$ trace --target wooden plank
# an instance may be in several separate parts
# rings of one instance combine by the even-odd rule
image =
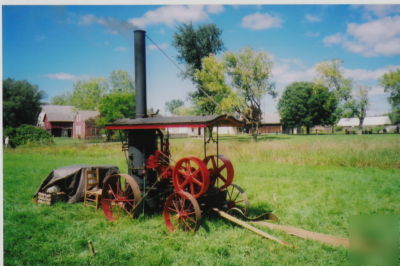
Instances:
[[[265,226],[273,230],[278,230],[283,231],[289,234],[305,239],[318,241],[327,244],[335,246],[338,246],[349,247],[349,239],[335,236],[308,231],[303,229],[290,226],[281,225],[275,224],[269,222],[261,221],[255,221],[250,223]]]
[[[286,246],[290,246],[290,244],[282,240],[263,231],[262,231],[255,227],[243,221],[236,218],[237,217],[232,216],[227,213],[216,208],[213,208],[213,211],[217,212],[220,216],[243,227],[267,239],[269,239],[278,242],[278,243]]]

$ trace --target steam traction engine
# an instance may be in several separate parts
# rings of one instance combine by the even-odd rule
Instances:
[[[105,216],[110,220],[115,220],[123,214],[133,216],[144,209],[151,211],[163,210],[165,224],[170,231],[180,228],[186,231],[194,231],[199,227],[202,214],[214,208],[227,211],[234,208],[239,209],[246,215],[248,207],[248,200],[245,192],[238,186],[232,183],[234,176],[234,170],[231,161],[218,153],[218,135],[214,138],[212,129],[221,126],[241,126],[241,122],[225,115],[219,116],[163,117],[152,117],[120,120],[111,125],[107,126],[108,129],[123,130],[124,134],[123,148],[127,158],[129,175],[125,174],[114,175],[107,177],[103,184],[102,201],[102,206]],[[173,163],[170,156],[168,131],[164,132],[161,130],[175,127],[204,128],[204,159],[192,156],[184,157]],[[217,155],[206,155],[208,144],[216,144]]]
[[[115,220],[124,215],[134,216],[141,211],[163,211],[164,219],[167,227],[171,232],[178,228],[188,231],[194,231],[198,229],[202,214],[207,212],[213,208],[224,210],[234,209],[241,209],[244,214],[247,212],[248,202],[245,192],[238,186],[232,183],[234,176],[234,170],[231,162],[226,157],[218,154],[218,126],[242,126],[241,122],[231,117],[224,115],[177,117],[147,117],[146,88],[145,32],[139,30],[134,33],[135,52],[136,119],[120,119],[105,127],[110,130],[120,130],[123,142],[123,150],[126,156],[128,167],[128,174],[119,174],[109,176],[104,180],[102,194],[102,208],[107,219]],[[202,128],[204,133],[204,158],[190,156],[182,158],[176,162],[172,162],[170,154],[168,129],[177,127]],[[216,144],[216,155],[207,155],[207,144]],[[213,137],[213,128],[216,128],[216,138]]]

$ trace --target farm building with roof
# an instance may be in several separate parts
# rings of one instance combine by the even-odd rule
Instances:
[[[50,105],[43,105],[42,110],[38,118],[38,126],[39,126],[45,129],[55,137],[63,137],[84,138],[88,138],[97,135],[98,129],[95,125],[94,119],[99,116],[99,112],[91,110],[77,110],[72,106]]]
[[[259,132],[260,134],[267,133],[282,133],[282,124],[280,115],[277,113],[264,113],[262,118],[261,123],[259,127]]]
[[[388,116],[379,116],[375,117],[365,117],[363,124],[363,127],[373,127],[390,125],[392,124]],[[357,118],[341,118],[338,123],[337,126],[342,127],[349,129],[354,128],[359,126],[359,119]]]

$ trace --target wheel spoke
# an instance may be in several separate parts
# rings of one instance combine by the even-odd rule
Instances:
[[[178,173],[184,177],[188,174],[186,172],[182,172],[181,168],[180,170],[179,168]]]
[[[240,195],[241,194],[240,191],[238,191],[235,198],[234,197],[233,201],[237,201],[236,200]]]
[[[186,222],[186,219],[181,219],[181,222],[182,220],[185,226],[185,228],[190,229],[188,230],[192,231],[192,229],[190,225]]]
[[[215,159],[215,156],[212,156],[211,159],[212,165],[214,170],[215,168],[216,170],[217,166]]]
[[[193,182],[191,182],[190,185],[190,190],[192,195],[196,194],[195,193],[195,190]]]
[[[218,172],[221,172],[225,167],[226,169],[226,164],[223,164],[222,166],[218,168]]]
[[[194,178],[191,180],[199,186],[202,186],[204,184],[198,180],[199,179]]]
[[[176,209],[172,209],[171,207],[168,207],[168,210],[172,211],[170,212],[178,213]]]
[[[200,168],[196,170],[193,174],[194,177],[195,175],[195,177],[200,173],[201,169]]]
[[[221,174],[218,175],[218,176],[221,180],[222,178],[222,180],[225,184],[227,181],[223,175]]]
[[[184,188],[189,182],[189,178],[185,178],[184,182],[178,186],[182,187],[180,188]]]

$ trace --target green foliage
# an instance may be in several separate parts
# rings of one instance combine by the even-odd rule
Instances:
[[[3,80],[3,128],[12,127],[17,127],[23,124],[31,124],[33,125],[37,123],[37,118],[41,110],[41,101],[44,95],[44,92],[38,89],[37,85],[33,85],[26,81],[17,81],[8,77],[7,79]]]
[[[200,229],[196,234],[181,232],[169,233],[165,227],[162,214],[157,213],[136,219],[122,219],[117,222],[110,222],[105,219],[101,211],[83,207],[81,203],[75,204],[58,203],[52,206],[33,205],[31,198],[39,185],[51,170],[59,167],[76,164],[111,164],[119,166],[122,172],[126,172],[126,162],[119,143],[93,145],[81,144],[46,147],[22,148],[14,150],[6,150],[4,155],[3,200],[4,222],[4,265],[11,265],[101,265],[105,264],[132,265],[336,265],[348,265],[348,250],[298,238],[273,230],[267,232],[293,244],[296,248],[285,248],[220,218],[204,215]],[[400,199],[399,182],[400,135],[336,135],[325,136],[261,136],[259,143],[251,143],[248,136],[224,137],[220,143],[221,153],[232,159],[235,170],[235,183],[244,188],[250,199],[250,215],[254,216],[271,209],[280,219],[281,224],[294,226],[317,232],[345,237],[349,237],[349,218],[358,215],[378,214],[382,215],[397,214]],[[192,154],[202,155],[202,141],[190,139],[171,139],[171,146],[175,159]],[[90,256],[87,241],[92,239],[96,256]]]
[[[111,72],[109,80],[110,80],[111,88],[111,93],[119,92],[128,93],[132,93],[134,90],[134,83],[133,78],[129,75],[127,71],[121,70],[115,70]]]
[[[172,114],[176,114],[176,110],[184,105],[184,102],[182,100],[178,99],[172,99],[171,101],[167,101],[165,104],[167,110]]]
[[[200,25],[196,28],[191,24],[183,24],[177,27],[177,30],[174,34],[173,46],[178,50],[178,59],[186,64],[186,68],[185,77],[190,77],[193,81],[197,81],[194,76],[196,70],[202,69],[202,59],[211,54],[217,54],[223,50],[223,43],[220,37],[223,31],[214,24],[208,24]]]
[[[392,109],[392,113],[390,116],[393,123],[400,123],[400,69],[397,69],[397,70],[386,73],[381,77],[379,81],[380,85],[384,87],[385,91],[389,93],[390,95],[388,99],[390,104],[391,104]]]
[[[353,85],[351,79],[346,79],[343,75],[341,68],[343,61],[338,59],[333,60],[323,61],[316,65],[317,77],[315,80],[316,83],[327,87],[330,91],[334,93],[337,100],[338,104],[335,111],[336,122],[341,118],[346,111],[347,108],[351,107],[351,103],[347,103],[352,100],[351,93]]]
[[[72,105],[72,102],[71,97],[72,97],[71,93],[67,92],[60,95],[56,96],[54,96],[51,100],[51,104],[56,105]]]
[[[224,60],[226,67],[226,71],[231,81],[231,86],[235,93],[231,102],[233,103],[233,108],[242,118],[247,124],[256,125],[260,123],[262,117],[261,102],[262,97],[267,93],[275,97],[276,95],[274,84],[270,80],[271,75],[272,59],[264,52],[256,52],[249,47],[245,47],[238,53],[229,52],[224,54]]]
[[[190,107],[180,106],[182,107],[179,107],[174,110],[176,112],[173,114],[180,116],[192,116],[197,114],[196,110],[194,108]]]
[[[307,127],[307,134],[309,131],[310,127],[317,125],[331,125],[335,119],[334,112],[337,105],[337,100],[334,94],[325,87],[315,83],[305,82],[295,82],[288,86],[283,93],[278,103],[278,110],[284,125],[289,128],[294,128],[302,126]]]
[[[45,130],[41,128],[30,125],[22,125],[17,128],[7,128],[5,131],[6,136],[9,136],[10,142],[10,147],[14,147],[27,144],[44,144],[48,145],[53,143],[53,138],[50,133]]]
[[[368,95],[368,88],[366,87],[360,86],[357,91],[355,97],[354,96],[352,100],[347,101],[343,106],[344,111],[343,113],[343,117],[355,117],[359,118],[360,123],[359,124],[359,129],[362,129],[363,125],[363,122],[366,116],[366,112],[369,104]]]
[[[99,105],[100,117],[97,121],[98,126],[103,126],[117,119],[126,118],[133,118],[135,115],[135,94],[132,92],[115,92],[107,95],[102,98]]]
[[[93,78],[88,81],[77,81],[74,85],[73,91],[71,97],[71,102],[73,106],[81,110],[98,110],[102,98],[106,93],[108,89],[108,85],[107,81],[103,78]]]
[[[203,58],[202,70],[196,70],[195,77],[197,81],[201,84],[203,89],[207,95],[205,95],[203,91],[198,91],[192,94],[191,97],[196,109],[196,113],[201,114],[230,113],[233,111],[233,105],[232,101],[233,95],[232,91],[226,83],[225,75],[226,71],[225,66],[223,62],[218,62],[217,58],[213,55]]]
[[[217,58],[211,55],[203,59],[203,65],[202,69],[197,71],[195,76],[213,100],[203,96],[197,95],[194,102],[199,113],[217,113],[222,112],[235,114],[241,117],[252,130],[255,135],[257,125],[261,122],[261,100],[264,95],[268,93],[275,97],[275,91],[274,84],[270,81],[272,61],[268,55],[264,52],[256,52],[249,47],[245,47],[238,53],[228,52],[224,54],[222,62],[218,62]]]
[[[195,108],[197,114],[211,114],[215,112],[215,103],[208,100],[211,104],[207,105],[207,89],[203,87],[203,83],[196,78],[196,71],[202,70],[202,59],[210,55],[216,55],[224,49],[222,40],[221,39],[222,30],[218,28],[215,24],[209,24],[201,25],[196,28],[191,24],[184,24],[177,27],[177,30],[174,35],[173,46],[178,50],[178,61],[185,63],[186,67],[185,73],[183,73],[184,78],[190,78],[197,88],[197,91],[188,95],[193,103],[201,105]]]

